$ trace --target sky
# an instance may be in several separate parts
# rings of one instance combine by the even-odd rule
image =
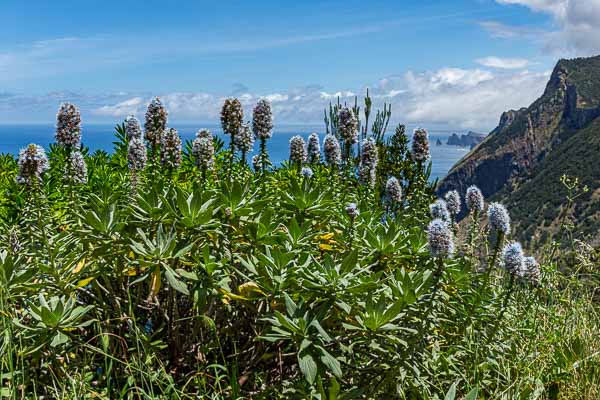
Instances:
[[[321,124],[324,109],[330,101],[354,103],[354,96],[363,97],[368,87],[375,107],[392,104],[392,123],[403,123],[439,129],[470,129],[486,132],[494,128],[504,110],[527,106],[541,94],[557,59],[600,54],[600,0],[434,0],[256,1],[168,1],[96,0],[24,1],[2,0],[0,12],[0,123],[53,123],[60,102],[70,101],[80,106],[84,123],[117,123],[132,113],[141,118],[150,99],[158,95],[168,107],[170,122],[217,124],[222,100],[233,95],[242,101],[248,119],[258,98],[266,98],[272,102],[276,124]]]

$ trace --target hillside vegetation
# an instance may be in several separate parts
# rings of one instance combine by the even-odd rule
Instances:
[[[391,136],[384,136],[391,110],[378,111],[370,126],[370,98],[366,98],[364,108],[332,105],[326,119],[328,136],[292,137],[289,162],[272,167],[266,148],[273,126],[269,102],[261,101],[254,108],[251,124],[245,123],[241,105],[235,98],[225,101],[221,121],[228,143],[201,129],[193,142],[182,143],[176,130],[168,128],[167,111],[157,98],[149,104],[143,129],[133,116],[116,127],[114,153],[90,152],[82,144],[79,110],[72,104],[62,105],[57,118],[56,143],[47,151],[33,143],[22,150],[17,159],[8,154],[0,157],[0,395],[12,399],[448,399],[597,399],[600,395],[600,318],[592,300],[597,280],[594,252],[581,242],[569,242],[577,251],[569,266],[576,274],[562,274],[564,259],[550,250],[536,259],[527,256],[514,238],[509,212],[499,203],[488,204],[477,188],[445,194],[444,200],[434,198],[427,131],[415,130],[411,144],[400,124]],[[248,166],[255,139],[259,150]],[[464,212],[467,216],[460,228],[455,220]]]
[[[559,61],[554,69],[543,95],[530,106],[516,111],[512,110],[502,114],[499,126],[492,131],[487,139],[457,164],[439,186],[440,193],[453,189],[463,190],[472,183],[480,186],[484,194],[492,199],[504,202],[512,209],[515,217],[518,237],[532,249],[551,244],[553,239],[564,240],[564,233],[559,228],[565,220],[578,227],[571,232],[575,238],[597,244],[600,237],[598,233],[600,215],[596,199],[600,184],[600,170],[594,167],[600,154],[600,122],[600,56]],[[581,190],[586,186],[588,190],[580,195],[576,204],[567,205],[564,201],[570,190],[558,183],[564,174],[571,180],[577,180]]]

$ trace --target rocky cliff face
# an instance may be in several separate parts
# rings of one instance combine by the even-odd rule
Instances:
[[[568,150],[572,152],[574,144],[584,146],[581,140],[577,140],[580,133],[584,132],[588,142],[596,127],[600,128],[600,123],[594,123],[600,116],[600,56],[596,57],[559,61],[554,69],[543,95],[528,107],[503,113],[497,126],[484,141],[454,166],[447,176],[439,185],[438,192],[443,193],[454,188],[463,193],[472,184],[479,186],[486,197],[510,203],[514,199],[521,199],[516,207],[531,213],[543,211],[534,207],[541,201],[549,201],[531,186],[532,180],[558,189],[560,182],[546,182],[538,177],[548,176],[549,167],[554,171],[570,169],[565,165],[560,166],[556,164],[558,158],[563,163],[573,162],[558,155]],[[593,156],[587,153],[585,157],[591,157],[588,162],[597,164],[600,154],[600,150]],[[551,218],[556,214],[543,210],[544,218]],[[528,226],[522,226],[531,233],[538,232]],[[551,221],[538,221],[537,224],[548,225]],[[534,192],[538,193],[536,199],[532,197]],[[549,166],[549,160],[555,162]],[[526,218],[533,224],[532,218]]]

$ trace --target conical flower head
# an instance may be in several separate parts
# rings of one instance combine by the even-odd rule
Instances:
[[[232,135],[236,135],[241,127],[243,122],[243,108],[241,102],[236,98],[232,98],[230,99],[226,99],[223,105],[221,112],[221,123],[223,131],[228,134]]]
[[[430,158],[430,154],[428,134],[426,130],[421,128],[417,128],[414,132],[412,142],[412,156],[414,160],[419,161],[425,161]]]
[[[290,162],[294,163],[301,164],[305,162],[307,157],[304,139],[301,136],[297,135],[290,138],[289,142],[290,156],[289,155]]]
[[[324,140],[324,152],[325,160],[329,166],[339,166],[341,162],[341,150],[339,142],[337,138],[333,134],[328,134]]]
[[[505,269],[510,273],[514,275],[517,275],[523,272],[522,271],[524,266],[524,256],[521,244],[517,242],[507,244],[503,249],[502,254],[502,263]]]
[[[192,150],[192,154],[196,160],[196,163],[199,168],[205,171],[209,171],[213,169],[214,165],[214,148],[213,137],[209,130],[203,129],[198,132],[196,138],[193,143]]]
[[[447,223],[451,222],[450,214],[447,207],[447,203],[441,199],[437,199],[434,203],[430,205],[430,213],[432,218],[441,220]]]
[[[128,154],[127,156],[129,169],[133,171],[139,171],[144,169],[146,165],[147,159],[147,152],[146,147],[141,137],[131,136],[128,147]]]
[[[454,252],[454,238],[451,230],[446,222],[440,219],[435,219],[429,223],[427,230],[429,250],[432,256],[438,258],[451,257]]]
[[[181,139],[176,129],[172,128],[168,128],[164,133],[161,143],[161,161],[162,165],[168,168],[178,168],[181,163],[182,157],[182,144]]]
[[[349,144],[353,144],[358,142],[358,119],[354,114],[353,110],[347,107],[342,107],[338,112],[338,131],[341,137],[345,142]]]
[[[317,133],[311,133],[308,139],[307,148],[308,162],[312,164],[320,162],[320,146],[319,137]]]
[[[253,111],[253,131],[256,138],[263,139],[267,139],[271,138],[272,134],[273,122],[273,118],[270,103],[265,99],[260,99],[257,103]]]
[[[78,107],[71,103],[62,103],[57,114],[57,119],[55,137],[56,142],[61,146],[66,147],[75,148],[80,146],[81,132],[81,115]]]
[[[87,166],[84,158],[80,151],[74,151],[69,154],[67,170],[66,169],[64,179],[74,184],[83,184],[87,183]]]
[[[447,204],[447,208],[450,214],[454,216],[458,215],[460,213],[461,205],[461,199],[459,194],[457,190],[452,190],[448,192],[447,192],[445,196],[446,204]]]
[[[144,126],[145,132],[145,138],[149,145],[156,148],[161,144],[162,139],[167,123],[167,111],[158,97],[156,97],[149,103],[145,116],[145,122]]]
[[[126,118],[125,123],[125,128],[128,139],[130,140],[134,137],[141,139],[142,137],[142,131],[140,123],[138,119],[133,115],[130,115]]]
[[[488,208],[488,223],[492,232],[500,232],[506,235],[510,234],[510,217],[508,212],[502,204],[498,203],[491,203]]]
[[[239,131],[234,137],[234,143],[236,148],[243,152],[247,153],[253,149],[254,142],[254,138],[249,125],[243,123]]]
[[[397,203],[401,202],[402,198],[402,189],[398,179],[394,177],[389,177],[386,183],[385,190],[387,200],[391,203]]]
[[[477,212],[479,213],[483,211],[484,207],[484,198],[482,193],[480,189],[476,186],[472,185],[473,186],[468,187],[466,193],[466,199],[467,208],[472,212]]]
[[[377,146],[375,141],[371,136],[364,141],[362,146],[361,161],[359,169],[359,178],[362,183],[369,186],[373,187],[376,182],[376,170],[378,162],[378,153]]]
[[[30,185],[41,182],[44,171],[45,173],[49,168],[48,159],[44,150],[41,146],[34,144],[30,144],[25,148],[20,150],[18,160],[19,173],[16,179],[19,184]]]
[[[541,278],[541,271],[538,263],[534,257],[529,256],[524,258],[523,267],[522,277],[526,278],[528,281],[534,285],[539,285]]]

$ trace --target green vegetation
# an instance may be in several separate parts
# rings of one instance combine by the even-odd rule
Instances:
[[[524,275],[522,255],[505,256],[502,269],[500,249],[511,240],[505,215],[491,217],[497,232],[489,232],[484,209],[472,212],[461,226],[431,219],[429,207],[434,200],[425,130],[412,152],[402,125],[389,138],[384,135],[390,111],[376,115],[374,131],[360,125],[358,106],[344,115],[343,157],[339,165],[333,137],[324,148],[326,163],[295,148],[294,161],[273,169],[264,151],[255,161],[255,172],[239,160],[236,149],[202,130],[195,141],[179,147],[176,132],[170,131],[168,141],[153,139],[148,153],[139,153],[141,130],[135,119],[118,126],[113,154],[78,147],[78,110],[61,116],[71,141],[69,145],[60,134],[48,154],[48,171],[35,147],[22,153],[20,166],[10,154],[0,157],[0,394],[3,398],[114,399],[308,399],[596,399],[600,394],[600,317],[592,300],[597,280],[593,251],[582,244],[570,265],[577,273],[565,275],[552,252],[540,258],[541,277]],[[270,136],[270,108],[263,102],[255,112],[254,131],[262,146]],[[166,113],[155,100],[146,122],[146,133],[166,123]],[[354,158],[353,134],[375,138],[377,158],[370,149]],[[83,180],[81,164],[69,161],[80,148],[87,165]],[[332,136],[338,136],[338,109],[329,118]],[[455,200],[450,211],[458,212]]]

